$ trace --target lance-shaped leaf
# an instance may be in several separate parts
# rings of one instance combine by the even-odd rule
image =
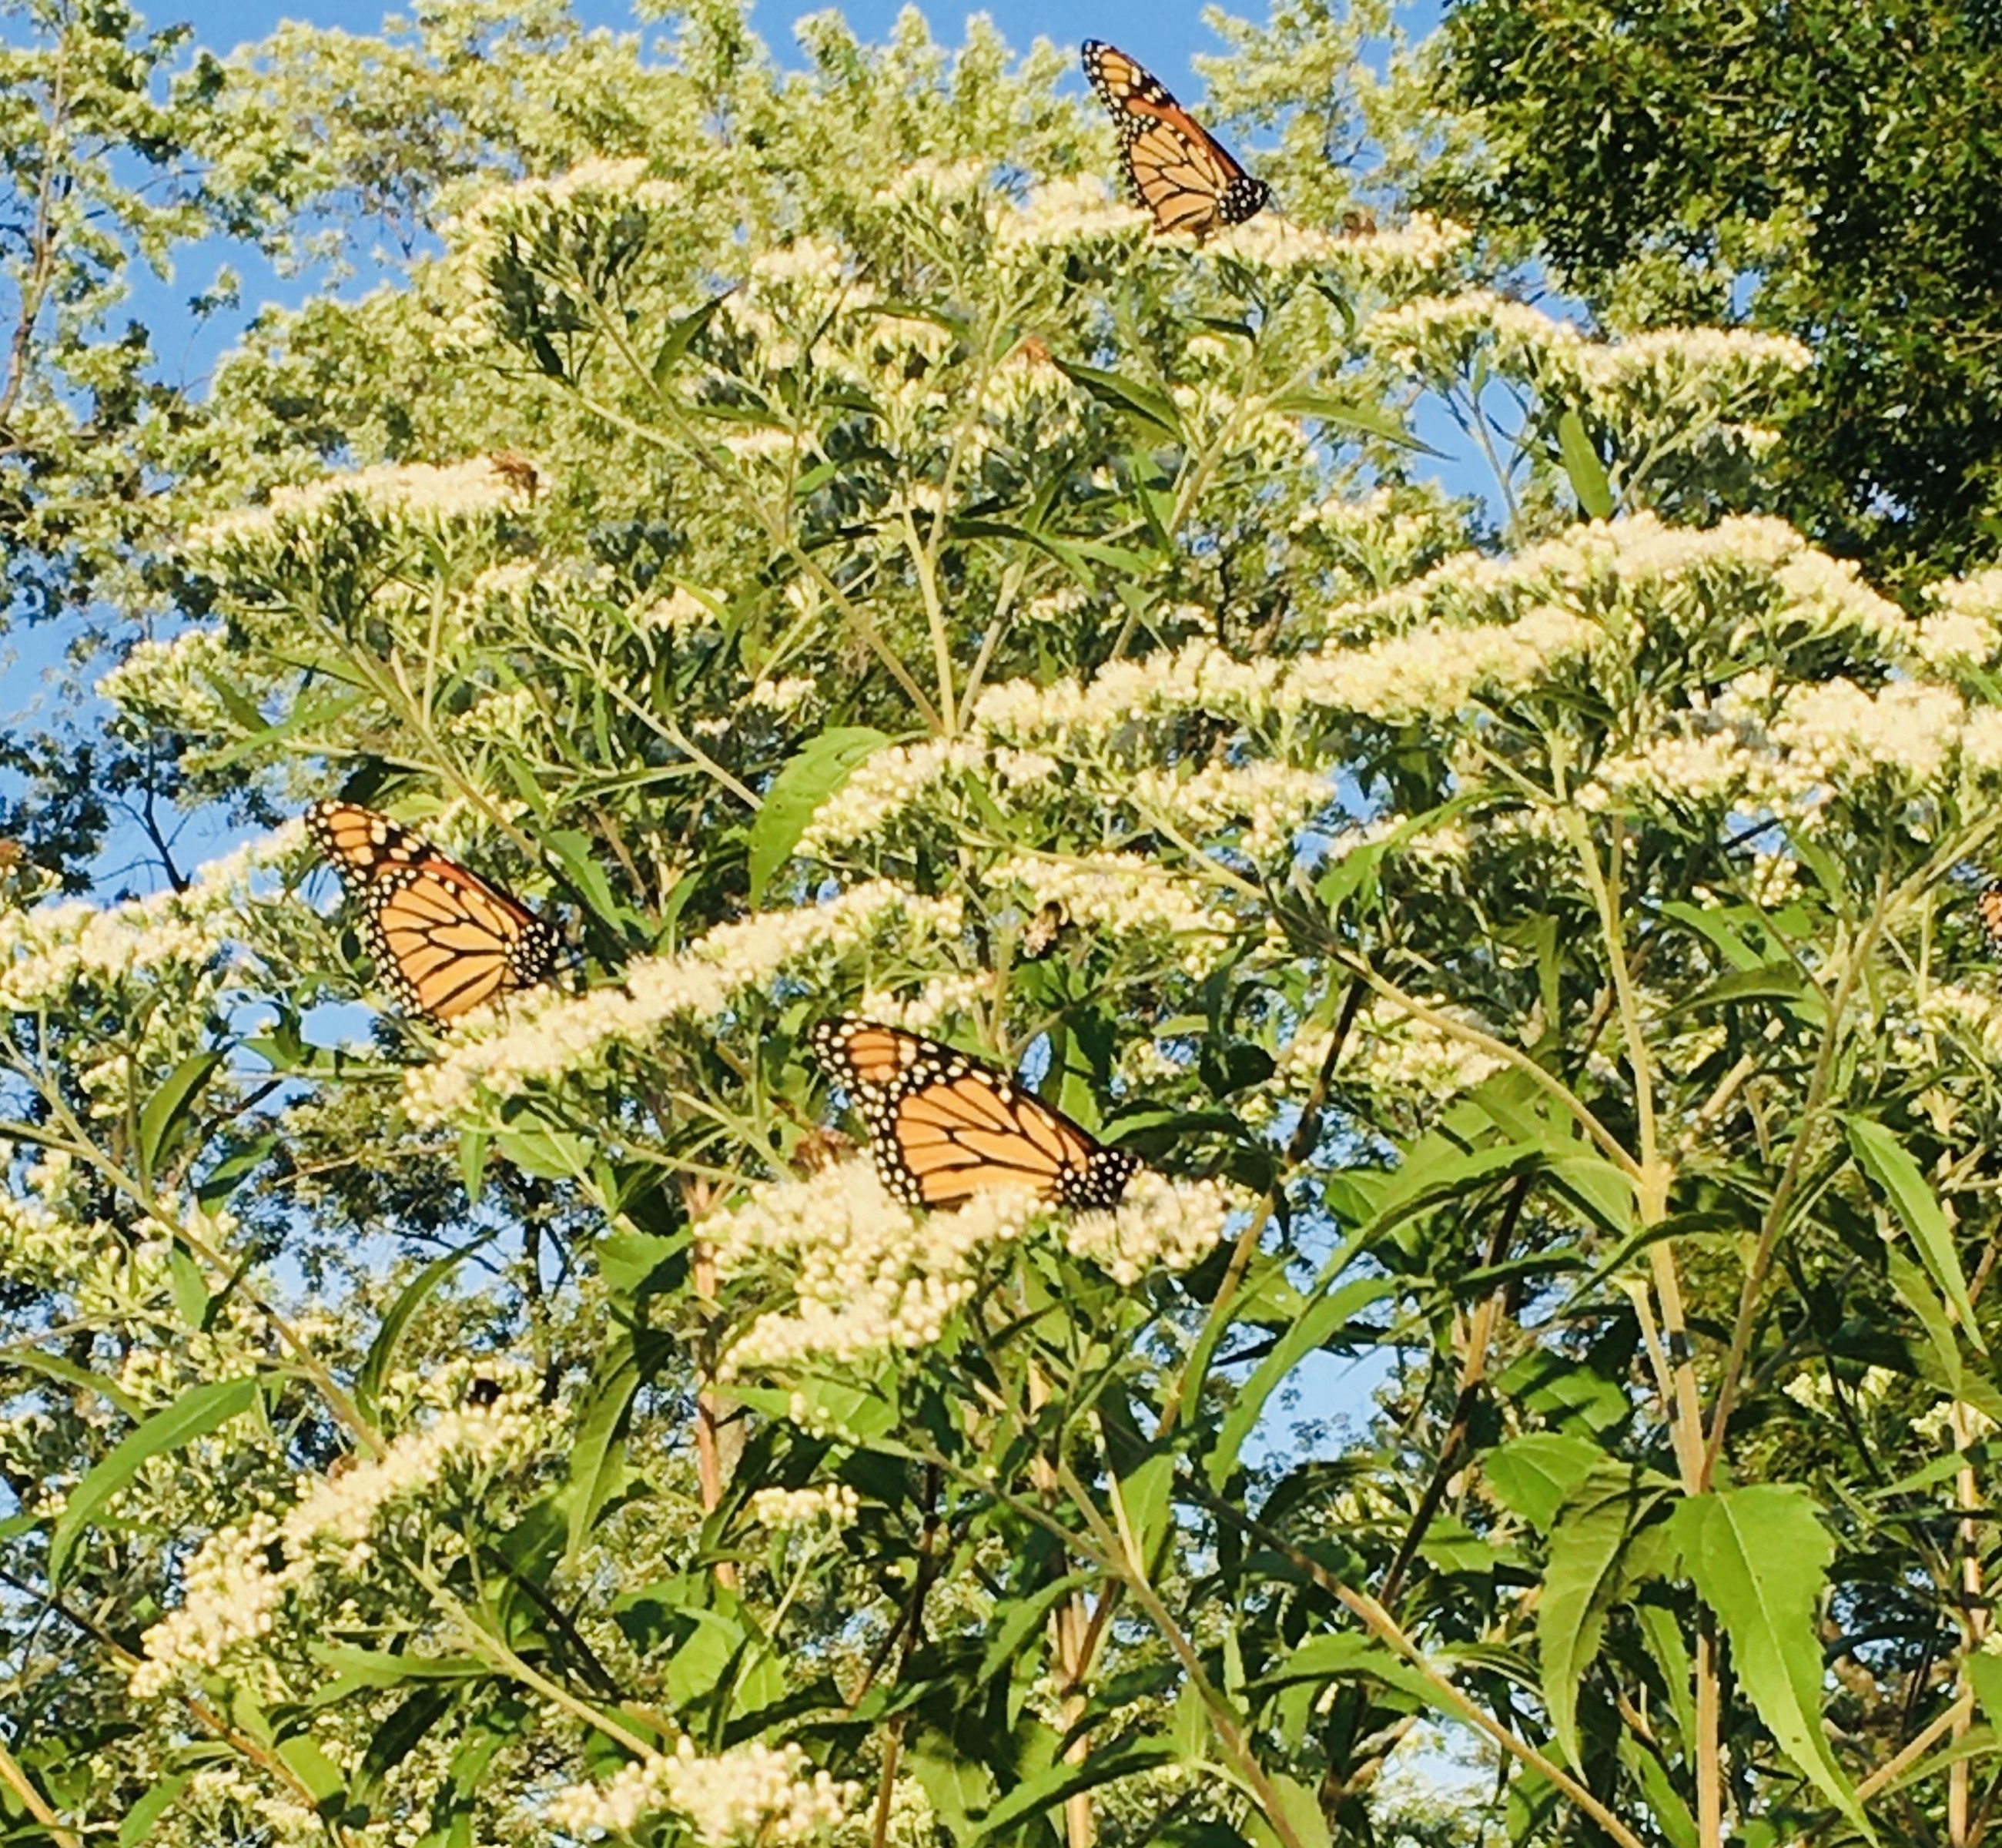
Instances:
[[[837,727],[824,732],[805,745],[779,772],[766,795],[748,832],[747,860],[751,897],[753,903],[761,902],[769,880],[791,855],[815,812],[840,789],[863,760],[890,741],[886,734],[870,727]]]
[[[1738,1679],[1787,1756],[1860,1831],[1875,1839],[1851,1785],[1835,1759],[1822,1728],[1822,1655],[1814,1619],[1834,1546],[1812,1498],[1798,1486],[1769,1484],[1689,1498],[1672,1516],[1672,1530],[1697,1590],[1723,1623]]]
[[[1576,410],[1567,409],[1559,419],[1558,440],[1561,459],[1580,508],[1589,519],[1610,519],[1614,510],[1614,501],[1606,469]]]
[[[1579,1765],[1584,1758],[1577,1724],[1578,1697],[1583,1675],[1596,1656],[1607,1617],[1621,1587],[1623,1554],[1638,1518],[1660,1493],[1644,1489],[1632,1467],[1608,1460],[1594,1466],[1563,1499],[1550,1532],[1548,1563],[1536,1620],[1543,1689],[1554,1730],[1569,1763]]]
[[[1985,1351],[1950,1228],[1935,1193],[1914,1159],[1891,1130],[1871,1119],[1853,1116],[1844,1119],[1849,1140],[1861,1167],[1889,1198],[1896,1215],[1913,1240],[1925,1267],[1958,1317],[1962,1330],[1977,1349]]]
[[[258,1389],[256,1379],[246,1377],[193,1386],[134,1429],[86,1474],[70,1495],[51,1536],[48,1576],[52,1586],[61,1580],[75,1543],[97,1514],[152,1458],[180,1449],[249,1409]]]

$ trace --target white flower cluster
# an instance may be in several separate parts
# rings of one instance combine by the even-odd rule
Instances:
[[[761,1268],[786,1281],[794,1295],[792,1308],[759,1315],[731,1346],[721,1365],[725,1378],[752,1369],[783,1367],[812,1357],[842,1362],[885,1349],[919,1349],[937,1343],[950,1316],[972,1295],[975,1266],[985,1251],[1019,1238],[1041,1208],[1031,1192],[1012,1190],[985,1192],[956,1211],[916,1214],[888,1194],[870,1161],[853,1160],[829,1166],[807,1178],[760,1186],[743,1204],[705,1219],[702,1230],[715,1249],[719,1272],[727,1278]]]
[[[134,646],[123,660],[99,678],[99,695],[127,713],[153,717],[192,734],[226,731],[232,727],[229,716],[211,682],[213,677],[233,682],[242,664],[232,650],[226,633],[220,626],[196,626],[166,641],[142,640]]]
[[[102,908],[82,901],[64,901],[29,910],[0,912],[0,1009],[28,1012],[58,1002],[82,982],[106,986],[173,966],[200,968],[221,954],[228,940],[230,921],[247,899],[252,873],[295,855],[304,832],[295,821],[204,865],[186,889]]]
[[[588,1068],[615,1047],[644,1045],[666,1021],[720,1017],[741,995],[818,957],[830,960],[901,922],[912,936],[934,942],[956,940],[964,922],[959,900],[925,898],[889,881],[862,885],[821,905],[756,914],[715,928],[679,955],[637,960],[628,967],[623,987],[600,989],[580,997],[541,992],[519,1001],[507,1017],[491,1013],[462,1020],[450,1049],[434,1063],[413,1069],[406,1081],[406,1106],[418,1123],[444,1123],[474,1108],[481,1099],[517,1096],[533,1083]]]
[[[871,1164],[860,1160],[832,1166],[805,1180],[763,1186],[740,1206],[713,1216],[703,1225],[726,1277],[759,1270],[786,1281],[795,1294],[791,1309],[761,1315],[728,1351],[721,1370],[725,1377],[816,1358],[841,1362],[890,1348],[916,1349],[936,1344],[951,1313],[972,1294],[981,1260],[1054,1215],[1027,1189],[985,1191],[954,1211],[915,1214],[885,1191]],[[1132,1285],[1152,1269],[1185,1270],[1213,1249],[1229,1215],[1243,1204],[1221,1182],[1171,1180],[1142,1168],[1115,1209],[1063,1215],[1066,1249]]]
[[[432,524],[476,518],[513,507],[527,498],[528,490],[519,472],[487,455],[449,465],[410,464],[386,465],[326,476],[306,483],[274,489],[267,503],[216,515],[191,529],[184,542],[187,551],[196,555],[219,556],[270,541],[359,511],[374,519]]]
[[[817,809],[794,850],[801,858],[825,858],[831,850],[853,846],[874,837],[892,818],[950,776],[984,767],[988,753],[979,739],[964,736],[929,741],[919,744],[877,749],[855,768],[840,787]]]
[[[1464,226],[1419,212],[1403,225],[1341,236],[1297,223],[1269,209],[1221,232],[1202,246],[1205,254],[1279,274],[1338,270],[1350,284],[1410,288],[1427,274],[1439,270],[1468,243],[1472,235]]]
[[[1229,832],[1239,852],[1257,861],[1289,853],[1299,832],[1335,799],[1334,783],[1327,771],[1302,769],[1280,762],[1266,762],[1236,765],[1213,762],[1194,769],[1185,765],[1167,770],[1144,766],[1122,782],[1127,799],[1142,819],[1167,825],[1197,840]]]
[[[983,692],[972,714],[975,724],[992,736],[1024,742],[1093,744],[1153,717],[1195,710],[1246,720],[1267,708],[1284,664],[1268,658],[1241,662],[1205,638],[1142,661],[1121,661],[1108,666],[1088,682],[1071,680],[1044,685],[1027,678],[1002,683]]]
[[[1316,707],[1345,710],[1390,722],[1449,715],[1463,708],[1478,692],[1508,693],[1526,690],[1565,665],[1587,658],[1605,637],[1599,626],[1564,608],[1543,605],[1510,622],[1471,626],[1435,622],[1407,634],[1384,638],[1360,649],[1332,649],[1299,659],[1275,700],[1282,710]]]
[[[2002,567],[1997,566],[1966,578],[1934,584],[1927,593],[1931,611],[1920,622],[1913,652],[1928,666],[1943,668],[1988,665],[2002,647]]]
[[[750,707],[782,713],[790,712],[811,701],[817,690],[817,682],[804,676],[786,676],[776,680],[760,680],[754,684],[745,696],[745,703]]]
[[[754,290],[777,288],[824,293],[838,289],[844,279],[846,260],[840,246],[829,240],[810,235],[760,253],[750,265],[749,280]]]
[[[134,1699],[144,1700],[171,1688],[190,1672],[215,1669],[233,1650],[269,1633],[294,1574],[271,1570],[267,1557],[277,1538],[277,1522],[261,1514],[240,1526],[225,1529],[212,1536],[193,1559],[186,1571],[183,1605],[145,1632],[144,1658],[131,1671],[129,1690]]]
[[[627,1832],[643,1818],[663,1808],[675,1811],[687,1820],[694,1838],[706,1848],[732,1848],[738,1843],[756,1843],[759,1848],[786,1848],[833,1831],[845,1821],[857,1787],[835,1781],[825,1770],[809,1772],[804,1752],[792,1743],[777,1749],[755,1741],[716,1756],[704,1756],[685,1735],[672,1752],[633,1762],[604,1783],[575,1785],[555,1794],[545,1807],[549,1823],[576,1835]]]
[[[1920,1023],[1931,1030],[1952,1033],[1969,1042],[1990,1061],[2002,1063],[2002,1005],[1990,987],[1972,988],[1961,985],[1934,983],[1924,992],[1918,1010]]]
[[[859,1515],[858,1493],[847,1484],[836,1484],[825,1487],[797,1489],[767,1488],[755,1491],[748,1500],[751,1518],[759,1525],[774,1529],[804,1526],[821,1523],[839,1529],[852,1525]]]
[[[417,1495],[438,1480],[448,1462],[463,1456],[485,1463],[518,1453],[534,1428],[534,1416],[523,1395],[506,1395],[488,1407],[466,1407],[446,1412],[427,1427],[403,1434],[382,1452],[337,1475],[302,1477],[298,1498],[281,1520],[263,1513],[211,1536],[187,1567],[183,1605],[146,1631],[130,1685],[134,1698],[147,1698],[174,1686],[191,1671],[215,1668],[235,1648],[269,1633],[286,1593],[312,1577],[318,1543],[330,1538],[339,1546],[342,1563],[352,1570],[369,1557],[368,1536],[385,1506]]]
[[[1911,1419],[1909,1428],[1913,1435],[1929,1444],[1938,1444],[1948,1437],[1957,1422],[1970,1441],[1979,1441],[1993,1434],[1998,1428],[1995,1420],[1978,1407],[1964,1401],[1942,1400],[1927,1412]]]
[[[448,728],[454,735],[481,742],[505,744],[521,743],[529,734],[540,717],[540,709],[532,688],[519,686],[485,695],[450,720]]]
[[[1160,1269],[1180,1274],[1202,1260],[1216,1247],[1230,1217],[1243,1204],[1226,1183],[1215,1180],[1175,1181],[1144,1168],[1135,1174],[1115,1209],[1077,1213],[1065,1229],[1066,1248],[1074,1256],[1096,1264],[1123,1288],[1132,1288],[1151,1271]]]
[[[919,159],[902,167],[891,181],[878,190],[876,197],[880,204],[914,202],[926,204],[978,192],[985,187],[992,163],[976,157],[968,157],[955,162],[928,158]]]
[[[917,1033],[935,1034],[949,1021],[968,1017],[991,990],[991,978],[980,973],[950,973],[927,978],[916,995],[906,996],[865,989],[856,1009],[865,1018]]]
[[[1803,1371],[1786,1383],[1781,1389],[1784,1395],[1805,1410],[1826,1412],[1834,1404],[1836,1385],[1826,1368],[1814,1368]],[[1898,1383],[1899,1376],[1882,1366],[1871,1365],[1850,1389],[1850,1396],[1861,1407],[1867,1408],[1883,1399]]]
[[[1871,694],[1846,679],[1788,689],[1780,713],[1769,727],[1773,742],[1785,754],[1792,777],[1804,783],[1847,780],[1877,769],[1892,769],[1923,782],[1938,774],[1961,734],[1965,711],[1959,696],[1949,688],[1913,682],[1894,682]]]
[[[1003,251],[1041,252],[1052,246],[1088,243],[1110,239],[1136,240],[1150,228],[1151,219],[1139,210],[1110,195],[1103,181],[1093,176],[1052,179],[1037,187],[1023,205],[1001,214],[996,241]]]
[[[1114,940],[1150,939],[1183,941],[1183,967],[1197,975],[1210,967],[1216,945],[1236,934],[1236,922],[1228,912],[1205,904],[1174,870],[1155,859],[1122,853],[1065,860],[1021,854],[999,862],[987,875],[991,885],[1022,889],[1032,908],[1054,900],[1077,927]]]
[[[1442,1101],[1476,1086],[1502,1068],[1500,1059],[1446,1029],[1418,1019],[1388,998],[1378,997],[1359,1012],[1348,1030],[1338,1066],[1345,1083],[1391,1099]],[[1297,1032],[1280,1056],[1274,1085],[1282,1095],[1303,1096],[1319,1077],[1332,1041],[1331,1027],[1320,1023]],[[1460,1020],[1460,1012],[1442,1000],[1425,1000],[1426,1006],[1449,1018]]]

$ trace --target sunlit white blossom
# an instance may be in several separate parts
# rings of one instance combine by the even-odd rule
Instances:
[[[922,941],[956,939],[962,926],[962,908],[957,898],[925,898],[889,881],[862,885],[823,904],[761,913],[716,927],[678,956],[638,958],[626,967],[623,984],[574,996],[545,989],[518,999],[511,1013],[466,1016],[441,1058],[412,1070],[406,1081],[406,1105],[418,1122],[443,1122],[474,1106],[482,1096],[497,1100],[518,1094],[534,1083],[589,1067],[616,1047],[644,1045],[671,1020],[714,1020],[742,995],[812,958],[828,959],[895,924]]]
[[[825,1524],[838,1529],[853,1525],[858,1515],[860,1503],[856,1491],[846,1484],[835,1484],[825,1487],[788,1489],[773,1487],[753,1491],[748,1506],[753,1521],[773,1529]]]
[[[549,1822],[564,1831],[590,1835],[629,1832],[644,1818],[664,1808],[679,1813],[703,1848],[730,1848],[743,1843],[785,1848],[825,1835],[840,1825],[856,1794],[856,1786],[837,1782],[825,1770],[811,1770],[802,1749],[790,1742],[777,1749],[755,1740],[716,1756],[704,1756],[685,1735],[671,1752],[633,1761],[604,1783],[573,1786],[553,1795],[545,1808]]]

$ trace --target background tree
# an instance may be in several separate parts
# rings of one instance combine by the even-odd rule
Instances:
[[[1624,330],[1702,320],[1786,332],[1810,342],[1816,357],[1789,445],[1771,474],[1781,509],[1837,554],[1864,560],[1879,581],[1916,587],[1929,573],[1969,568],[1996,556],[2002,503],[2002,262],[1990,205],[2002,148],[1993,99],[2002,82],[2002,25],[1986,0],[1857,9],[1833,4],[1757,9],[1641,1],[1610,9],[1561,0],[1461,0],[1449,10],[1439,58],[1442,98],[1467,116],[1470,152],[1436,169],[1421,189],[1435,205],[1492,230],[1520,233],[1561,287]]]
[[[330,790],[391,809],[572,930],[575,972],[446,1033],[394,1014],[293,821],[148,899],[40,904],[49,876],[16,866],[0,929],[5,1115],[5,1815],[23,1841],[467,1845],[484,1840],[1327,1848],[1334,1842],[1978,1840],[1996,1793],[1988,1621],[1996,1004],[1968,873],[1995,835],[2002,583],[1950,579],[1900,608],[1767,511],[1801,343],[1706,328],[1602,343],[1498,292],[1469,232],[1418,214],[1369,232],[1265,216],[1193,250],[1113,201],[1110,131],[1055,87],[1069,54],[935,46],[913,15],[879,48],[821,16],[787,75],[720,4],[678,15],[666,54],[468,4],[381,41],[294,31],[204,77],[203,196],[281,252],[391,218],[409,233],[391,281],[260,317],[156,482],[145,570],[104,576],[106,734],[167,762],[191,811],[288,814]],[[853,1006],[980,1050],[1149,1162],[1117,1213],[1068,1215],[1017,1195],[916,1216],[885,1195],[805,1048],[812,1023]],[[1431,480],[1407,426],[1421,396],[1458,415],[1498,464],[1494,520]],[[1398,1752],[1432,1724],[1473,1745],[1491,1782],[1451,1811],[1397,1794]],[[1383,1417],[1360,1432],[1316,1416],[1331,1363],[1384,1363]],[[1274,165],[1306,176],[1356,101],[1326,71],[1321,117]],[[1256,100],[1300,26],[1245,36],[1229,81]]]

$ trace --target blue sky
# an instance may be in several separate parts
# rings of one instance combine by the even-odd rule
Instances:
[[[1061,44],[1088,36],[1112,39],[1153,68],[1173,89],[1199,90],[1188,61],[1192,53],[1222,50],[1215,36],[1202,23],[1201,6],[1187,2],[1167,9],[1137,0],[1097,0],[1087,15],[1066,0],[1002,0],[996,5],[978,9],[930,5],[922,7],[938,38],[955,43],[963,34],[964,20],[975,10],[988,12],[1011,44],[1024,50],[1039,34]],[[157,9],[154,23],[184,19],[195,28],[197,42],[219,53],[261,37],[288,19],[364,34],[376,32],[389,8],[368,0],[316,0],[272,4],[265,0],[184,0]],[[815,9],[786,0],[758,0],[752,19],[755,28],[781,59],[790,55],[793,21]],[[884,37],[903,0],[852,0],[840,9],[859,36],[868,40]],[[576,0],[572,10],[588,25],[633,30],[633,16],[622,0]],[[1262,5],[1235,0],[1229,10],[1262,13]]]

